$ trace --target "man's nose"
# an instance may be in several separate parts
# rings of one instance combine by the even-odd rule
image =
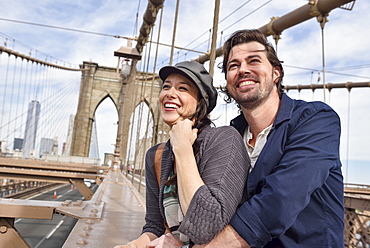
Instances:
[[[249,68],[248,67],[247,63],[243,62],[244,63],[241,63],[239,70],[239,75],[249,74],[250,72]]]

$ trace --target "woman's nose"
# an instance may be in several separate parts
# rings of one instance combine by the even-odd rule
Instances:
[[[176,93],[174,88],[173,87],[168,90],[166,95],[168,96],[166,97],[173,98],[175,96],[175,92]]]

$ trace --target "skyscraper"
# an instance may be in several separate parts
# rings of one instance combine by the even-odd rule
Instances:
[[[39,155],[40,157],[45,154],[53,154],[53,146],[54,144],[53,139],[47,138],[41,138],[40,145],[40,150]]]
[[[22,149],[23,139],[19,138],[14,138],[14,142],[13,149],[15,151],[21,151]]]
[[[35,100],[33,100],[29,105],[26,124],[25,133],[25,134],[22,147],[23,147],[23,157],[25,158],[34,157],[35,155],[35,146],[37,130],[38,123],[40,115],[40,110],[41,106],[39,102]]]
[[[65,148],[63,153],[61,154],[65,156],[70,156],[72,139],[73,131],[74,127],[74,123],[75,115],[70,115],[69,122],[67,138]]]

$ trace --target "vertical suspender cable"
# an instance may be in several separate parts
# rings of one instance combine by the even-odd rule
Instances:
[[[55,69],[52,67],[45,67],[45,81],[47,85],[46,84],[46,88],[47,86],[45,94],[47,96],[44,98],[48,98],[51,96],[53,87],[53,83],[57,82],[56,81],[55,78],[52,77],[53,73],[56,69]],[[49,128],[50,135],[49,138],[53,138],[51,132],[52,134],[52,130],[59,130],[56,126],[52,125]],[[44,117],[48,120],[50,120],[53,118],[51,112],[50,112]]]
[[[136,15],[134,29],[133,33],[133,37],[135,37],[138,29],[138,17],[139,9],[141,4],[141,0],[139,0],[138,3],[138,5]]]
[[[28,83],[27,100],[25,105],[27,105],[32,99],[33,101],[33,97],[31,91],[32,93],[32,89],[34,81],[35,67],[34,69],[35,65],[35,63],[33,60],[31,63],[31,67],[29,81],[26,83]],[[27,108],[26,112],[28,110],[28,106]]]
[[[52,123],[52,119],[57,117],[53,111],[46,111],[46,109],[50,109],[57,106],[55,106],[55,101],[54,103],[50,102],[47,102],[47,99],[51,98],[51,94],[52,84],[51,86],[53,79],[51,78],[50,71],[54,69],[52,67],[44,66],[43,69],[43,74],[44,74],[41,85],[42,85],[42,91],[43,93],[40,102],[42,102],[44,111],[43,111],[41,115],[43,119],[43,122],[45,122],[45,128],[44,137],[47,138],[53,138],[52,136],[52,132],[56,130],[60,130],[55,126],[55,123]]]
[[[133,111],[130,118],[132,121],[130,125],[130,132],[129,151],[128,155],[126,155],[127,159],[127,164],[129,167],[129,163],[131,155],[132,149],[131,144],[135,141],[135,149],[133,152],[133,167],[134,165],[131,181],[132,184],[134,184],[134,179],[136,167],[135,161],[136,155],[136,150],[139,148],[137,147],[138,143],[137,140],[139,135],[140,125],[141,124],[135,124],[139,122],[140,122],[139,118],[136,118],[137,111],[135,110],[139,107],[140,109],[140,104],[136,105],[138,96],[139,97],[141,97],[141,93],[139,96],[138,91],[138,87],[135,86],[135,83],[136,79],[132,80],[132,84],[134,84],[134,97],[133,101],[130,102],[130,108],[128,108],[133,110]],[[134,134],[134,129],[135,125],[137,125],[136,136],[134,141],[133,140]],[[142,68],[141,72],[145,70],[145,63],[142,64]],[[147,46],[145,46],[146,50],[146,54],[147,52]]]
[[[26,104],[26,95],[28,83],[29,77],[28,79],[29,73],[29,66],[30,62],[28,59],[26,63],[26,70],[23,82],[24,82],[23,92],[22,95],[21,100],[22,98],[21,107],[22,112],[21,119],[21,126],[24,127],[25,127],[25,123],[23,119],[23,118],[25,115],[26,111],[24,111],[24,107]],[[22,131],[23,130],[22,128],[18,131],[20,132],[20,136],[21,138],[23,134]]]
[[[223,43],[223,39],[222,41],[223,35],[223,31],[221,31],[220,34],[220,42],[219,46],[221,47]]]
[[[3,100],[2,109],[2,113],[0,121],[0,140],[2,136],[3,123],[3,119],[5,115],[4,110],[5,112],[5,107],[7,92],[8,73],[9,72],[10,54],[8,54],[8,59],[7,66],[4,83]]]
[[[325,54],[324,37],[324,25],[321,25],[321,29],[322,43],[322,66],[323,82],[323,92],[324,102],[326,102],[326,75],[325,58]]]
[[[350,107],[350,96],[351,90],[352,89],[348,88],[348,106],[347,127],[347,136],[346,149],[347,147],[346,156],[346,183],[348,183],[349,163],[349,152],[350,144],[349,146],[350,140]]]
[[[162,27],[163,12],[163,8],[161,8],[160,22],[159,25],[158,31],[157,42],[154,60],[153,71],[153,76],[154,74],[156,70],[157,61],[158,57],[159,44],[161,27]],[[146,128],[144,138],[148,137],[149,125],[150,124],[151,110],[149,107],[148,109],[146,121]],[[154,75],[152,78],[151,83],[149,99],[150,104],[151,103],[153,99],[153,90],[155,79]],[[141,161],[144,161],[145,152],[148,148],[147,145],[148,142],[145,140],[142,154]],[[144,171],[143,168],[141,171],[140,180],[138,188],[139,193],[140,192],[142,179]],[[154,136],[153,128],[152,131],[152,141]],[[154,116],[153,118],[153,125],[154,123]],[[152,144],[152,142],[150,142],[150,147]]]
[[[0,142],[2,140],[1,133],[2,125],[2,121],[3,115],[1,115],[0,120]],[[1,69],[1,62],[3,53],[0,51],[0,71]],[[0,149],[1,151],[1,146]]]
[[[21,90],[23,88],[25,88],[24,82],[22,83],[23,68],[24,60],[22,57],[21,61],[20,70],[19,83],[17,95],[16,110],[15,117],[16,115],[14,137],[17,137],[17,130],[20,130],[21,128],[22,123],[20,123],[20,127],[18,127],[17,120],[21,117],[19,116],[18,115],[20,106],[20,102]],[[23,87],[22,86],[23,83]]]
[[[155,73],[157,65],[158,56],[159,46],[159,42],[161,34],[162,23],[163,15],[164,8],[162,8],[161,13],[159,26],[158,31],[157,43],[155,57],[154,62],[153,73]],[[161,128],[157,127],[156,131],[157,131],[155,137],[153,134],[154,140],[155,141],[151,144],[162,142],[164,141],[164,124],[165,123],[161,122]],[[158,120],[154,123],[159,123],[159,120],[161,117],[160,113],[158,110],[158,114],[155,118]],[[159,129],[161,132],[161,137],[158,141],[157,136]],[[155,79],[153,76],[152,83],[152,87],[153,87]]]
[[[130,162],[129,164],[132,151],[132,145],[131,145],[133,142],[133,136],[135,121],[135,117],[134,115],[135,111],[135,106],[132,108],[132,105],[134,105],[136,101],[137,93],[137,89],[138,88],[134,87],[134,93],[133,95],[135,96],[133,100],[128,103],[129,107],[128,109],[133,109],[134,109],[134,110],[130,117],[130,124],[128,146],[128,151],[126,155],[126,158],[121,158],[121,160],[126,159],[126,165],[131,167]],[[134,172],[133,170],[132,177],[134,177]],[[134,84],[135,83],[135,79],[132,83]],[[125,172],[128,172],[128,168],[127,171]],[[127,92],[126,93],[127,95]],[[121,107],[122,109],[122,106]]]
[[[16,83],[17,61],[17,57],[14,57],[14,61],[13,72],[12,82],[10,96],[8,111],[9,109],[9,119],[8,126],[7,137],[9,137],[11,132],[10,133],[11,120],[15,119],[16,117],[15,115],[13,119],[13,113],[14,115],[15,111],[13,111],[14,104],[13,103],[14,90],[16,87]]]
[[[45,128],[41,129],[38,129],[38,136],[43,138],[47,138],[48,126],[50,126],[46,123],[49,121],[47,117],[48,113],[44,110],[47,108],[47,104],[45,100],[48,97],[44,95],[46,94],[47,87],[45,84],[45,78],[44,74],[46,70],[45,69],[44,65],[41,64],[38,66],[39,70],[39,78],[37,82],[38,94],[38,101],[40,102],[42,109],[40,113],[40,118],[39,123],[45,123]]]
[[[172,65],[173,63],[174,46],[175,42],[177,27],[177,23],[179,7],[180,0],[177,0],[176,7],[174,23],[173,33],[172,42],[170,58],[170,61],[169,65]]]
[[[212,38],[211,49],[210,59],[209,72],[212,77],[214,73],[214,67],[216,56],[216,45],[218,28],[219,14],[220,4],[220,0],[215,0],[215,6],[214,13]]]
[[[144,107],[146,103],[144,102],[144,98],[146,87],[147,78],[145,77],[142,83],[141,84],[140,101],[139,105],[137,105],[139,112],[138,125],[137,127],[135,151],[134,157],[135,165],[134,167],[136,168],[136,163],[137,159],[140,149],[141,145],[140,141],[140,137],[143,119],[142,117],[143,115]],[[150,62],[150,58],[151,48],[152,43],[150,41],[149,48],[146,45],[146,53],[147,58],[146,63],[144,67],[144,72],[147,74]],[[142,164],[139,164],[139,170],[142,171]],[[150,35],[151,35],[150,40],[152,40],[153,34],[151,30]],[[135,107],[134,114],[136,113],[136,109]],[[138,187],[140,190],[140,183]],[[144,140],[145,143],[145,137],[143,140]]]
[[[210,48],[210,42],[212,39],[212,29],[209,29],[208,33],[209,32],[207,43],[208,41],[207,45],[207,49],[209,52]]]

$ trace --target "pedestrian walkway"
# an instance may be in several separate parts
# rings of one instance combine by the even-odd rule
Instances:
[[[78,247],[104,248],[113,247],[119,244],[125,244],[140,235],[144,223],[145,211],[145,200],[133,186],[129,180],[120,172],[110,171],[94,195],[90,202],[94,203],[96,208],[92,209],[90,214],[92,218],[80,219],[75,226],[68,238],[64,244],[63,248]]]

